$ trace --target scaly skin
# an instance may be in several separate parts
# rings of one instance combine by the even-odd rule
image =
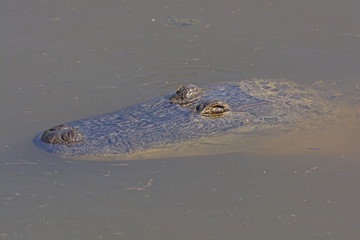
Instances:
[[[34,143],[40,148],[46,151],[64,156],[124,154],[132,153],[148,149],[171,145],[175,143],[208,137],[236,129],[244,129],[256,126],[256,129],[288,125],[321,113],[322,109],[328,107],[324,98],[318,96],[316,91],[299,85],[273,80],[255,80],[242,81],[237,83],[224,83],[216,84],[202,90],[193,84],[186,84],[178,88],[175,94],[161,97],[117,111],[71,122],[48,129],[34,138]]]

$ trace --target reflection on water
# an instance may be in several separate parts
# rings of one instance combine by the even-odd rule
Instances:
[[[287,1],[169,1],[66,1],[50,0],[30,1],[3,1],[0,19],[3,25],[0,48],[4,60],[0,66],[2,76],[0,92],[0,213],[0,239],[273,239],[358,239],[359,235],[359,145],[359,47],[358,16],[359,3],[355,1],[340,2],[318,1],[310,3]],[[131,158],[150,160],[104,162],[65,160],[38,150],[31,142],[33,136],[45,128],[58,124],[123,108],[168,93],[182,83],[189,82],[204,86],[223,81],[237,81],[254,77],[286,80],[309,86],[319,81],[329,84],[337,83],[335,89],[340,93],[335,122],[324,119],[304,122],[290,131],[282,128],[247,134],[233,133],[188,144],[179,144],[163,150],[144,153]],[[202,23],[194,26],[169,26],[167,15],[182,19],[198,19]]]

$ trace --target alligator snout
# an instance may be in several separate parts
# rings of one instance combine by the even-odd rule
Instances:
[[[41,137],[41,140],[46,143],[53,144],[60,144],[69,146],[80,142],[83,141],[83,134],[78,130],[69,126],[65,125],[58,125],[44,131]]]

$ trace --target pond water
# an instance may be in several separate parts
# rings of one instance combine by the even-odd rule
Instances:
[[[360,239],[360,191],[358,185],[360,178],[360,78],[360,28],[359,1],[290,1],[286,0],[264,1],[166,1],[34,0],[4,0],[0,9],[1,26],[0,43],[1,58],[0,117],[0,239],[277,239]],[[242,80],[252,78],[280,79],[310,86],[319,82],[334,86],[339,102],[336,121],[310,121],[300,128],[285,133],[277,129],[264,133],[230,134],[182,146],[177,145],[163,152],[150,152],[133,156],[134,161],[79,161],[60,158],[37,149],[32,142],[33,137],[46,128],[70,121],[116,110],[173,92],[179,85],[191,82],[203,87],[217,82]]]

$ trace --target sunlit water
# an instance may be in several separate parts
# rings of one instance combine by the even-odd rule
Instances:
[[[360,35],[358,25],[360,4],[356,1],[318,1],[309,3],[289,1],[136,1],[17,1],[4,1],[0,10],[1,33],[0,142],[0,239],[276,239],[359,239],[360,192],[357,184],[360,179],[359,89]],[[333,86],[341,96],[338,104],[336,120],[332,121],[325,115],[324,120],[308,121],[290,131],[284,131],[280,128],[258,133],[239,134],[235,132],[190,144],[177,144],[162,151],[151,151],[128,157],[136,161],[79,161],[61,158],[41,151],[32,144],[33,137],[41,131],[54,125],[119,109],[173,92],[181,84],[191,82],[203,87],[220,81],[237,81],[254,77],[286,80],[309,86],[320,81]],[[167,16],[200,20],[201,24],[194,26],[174,26]]]

